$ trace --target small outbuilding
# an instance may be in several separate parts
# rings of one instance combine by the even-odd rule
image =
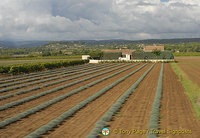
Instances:
[[[86,60],[90,58],[90,55],[82,55],[82,60]]]

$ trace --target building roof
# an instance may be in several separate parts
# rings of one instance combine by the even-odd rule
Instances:
[[[164,46],[145,46],[144,49],[144,51],[149,52],[150,52],[157,49],[158,50],[164,51]]]
[[[105,49],[101,51],[106,52],[122,52],[122,54],[127,54],[132,55],[132,52],[136,50],[128,49],[119,49],[107,50]]]

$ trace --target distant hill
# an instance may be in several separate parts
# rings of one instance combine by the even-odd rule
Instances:
[[[179,43],[183,43],[196,42],[200,42],[200,38],[180,38],[178,39],[156,39],[138,40],[126,40],[120,39],[102,40],[83,40],[59,41],[54,41],[52,42],[67,43],[74,44],[74,43],[94,45],[103,44],[113,44],[117,45],[122,44],[156,44],[162,44]],[[41,46],[47,44],[52,41],[0,41],[0,47],[18,48],[22,48],[33,47]]]
[[[3,47],[16,48],[35,47],[43,45],[49,42],[47,41],[0,41],[0,47]]]

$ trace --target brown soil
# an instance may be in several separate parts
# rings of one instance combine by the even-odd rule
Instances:
[[[176,57],[176,59],[178,62],[178,64],[184,72],[188,75],[189,79],[193,81],[195,83],[200,87],[200,76],[199,78],[200,74],[200,57]]]
[[[124,81],[119,84],[107,92],[96,100],[91,103],[87,106],[75,114],[74,117],[71,118],[67,120],[58,128],[51,132],[46,136],[51,137],[86,137],[93,128],[94,128],[95,124],[105,113],[128,88],[139,79],[139,78],[150,66],[150,64],[135,74],[131,76]]]
[[[27,135],[41,126],[47,123],[51,120],[57,117],[83,100],[94,94],[106,86],[112,83],[123,76],[124,76],[139,67],[134,67],[134,68],[102,82],[79,93],[69,97],[66,99],[51,106],[42,111],[32,115],[27,118],[22,119],[22,120],[8,126],[4,129],[0,130],[0,135],[4,137],[21,137]],[[93,127],[95,123],[116,100],[132,83],[132,82],[137,80],[141,75],[150,65],[148,65],[140,71],[138,72],[134,75],[130,77],[122,83],[121,83],[117,86],[96,100],[87,106],[73,117],[68,120],[60,127],[55,131],[57,136],[55,137],[68,137],[66,136],[62,136],[62,132],[63,134],[67,132],[73,133],[70,132],[71,130],[76,131],[74,134],[78,135],[82,133],[85,129],[89,129],[85,127],[89,125],[90,129],[89,128],[90,131]],[[104,108],[100,108],[102,103]],[[62,127],[68,127],[63,129],[62,128]],[[70,135],[70,137],[73,137],[73,135]],[[69,128],[70,130],[66,130]],[[81,131],[79,130],[84,129]],[[82,86],[84,85],[83,83]],[[78,128],[77,130],[75,129]]]
[[[161,130],[191,130],[193,134],[180,134],[182,135],[175,134],[177,135],[167,134],[162,135],[159,137],[166,138],[186,138],[190,137],[195,138],[199,138],[200,136],[200,122],[196,117],[194,113],[192,105],[185,93],[183,87],[180,82],[179,82],[177,77],[173,71],[170,65],[171,64],[165,64],[164,72],[163,85],[163,95],[161,105],[161,119],[160,124]]]
[[[145,78],[139,85],[135,92],[131,95],[118,113],[114,117],[112,122],[109,122],[110,127],[109,128],[111,132],[109,136],[110,137],[117,137],[115,138],[122,137],[120,138],[127,137],[142,138],[147,136],[146,133],[141,134],[139,133],[133,133],[129,135],[127,133],[123,133],[125,129],[126,130],[132,131],[133,130],[143,130],[145,131],[145,133],[148,128],[148,124],[150,117],[152,107],[152,103],[153,104],[157,86],[161,65],[157,64],[149,73]],[[118,132],[116,133],[113,132],[116,128]]]
[[[0,121],[4,120],[5,119],[13,116],[26,110],[41,104],[54,98],[62,95],[80,87],[84,85],[94,81],[102,78],[106,76],[114,73],[120,71],[118,70],[117,70],[110,73],[105,74],[94,78],[77,84],[72,86],[56,92],[41,97],[36,99],[29,102],[27,102],[21,105],[16,106],[12,108],[9,108],[5,110],[0,112]],[[34,94],[35,94],[35,92],[31,93],[23,94],[19,99],[24,98],[26,98],[22,96],[30,96]],[[108,81],[110,83],[115,79],[119,77],[120,75],[120,74],[116,76],[105,81],[105,82]],[[45,88],[41,89],[36,91],[37,93],[42,92],[46,90]],[[129,71],[124,72],[124,74],[131,71],[135,69],[135,66],[134,68],[127,70]],[[76,81],[74,80],[66,83],[64,84],[67,84],[71,82],[72,82]],[[59,84],[51,87],[53,88],[59,85],[60,86]],[[83,78],[79,78],[75,80],[77,80],[79,80]],[[7,100],[11,99],[13,98],[10,98]],[[88,76],[84,76],[87,77],[89,77]],[[2,103],[4,102],[3,100]],[[128,68],[127,66],[126,68]],[[120,70],[122,70],[121,68]],[[96,74],[98,74],[97,72]],[[92,75],[88,75],[90,76]]]

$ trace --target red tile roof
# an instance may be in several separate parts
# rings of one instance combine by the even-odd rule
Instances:
[[[101,51],[106,52],[122,52],[122,54],[127,54],[132,55],[132,52],[136,50],[128,49],[120,49],[106,50],[107,49]]]
[[[149,52],[150,52],[157,49],[158,50],[164,51],[164,46],[145,46],[144,49],[144,51]]]

